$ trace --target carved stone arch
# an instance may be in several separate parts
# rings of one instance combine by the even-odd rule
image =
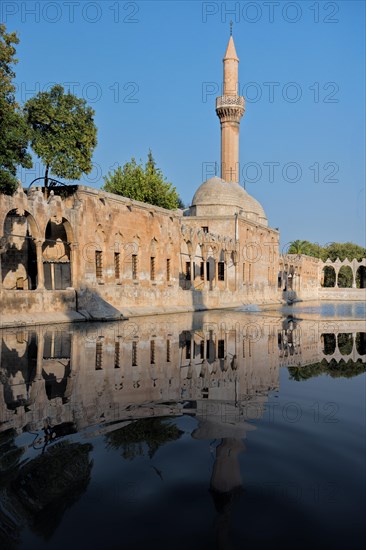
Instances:
[[[14,208],[8,211],[3,222],[3,231],[4,237],[2,240],[0,262],[0,287],[11,290],[32,290],[43,287],[42,250],[42,241],[39,226],[32,214],[26,210]]]
[[[167,258],[170,258],[172,254],[173,248],[173,241],[171,235],[170,237],[169,235],[168,240],[166,247],[166,254]]]
[[[104,251],[105,247],[106,240],[106,236],[102,226],[103,225],[99,224],[98,225],[95,232],[95,238],[96,250],[100,251]]]
[[[115,233],[113,239],[114,239],[113,246],[115,254],[116,253],[121,253],[123,252],[124,242],[124,238],[123,234],[119,231]]]
[[[158,241],[154,236],[151,240],[150,245],[150,253],[151,257],[155,257],[157,255],[158,249]]]
[[[25,217],[30,228],[31,236],[35,239],[41,239],[41,233],[39,225],[33,215],[29,211],[15,208],[10,210],[5,214],[3,222],[3,234],[6,234],[5,230],[5,226],[6,220],[8,216],[12,216]]]

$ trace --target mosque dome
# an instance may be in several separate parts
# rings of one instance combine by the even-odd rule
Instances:
[[[268,226],[268,221],[262,206],[237,183],[228,182],[218,177],[213,177],[204,182],[197,190],[193,198],[190,210],[190,215],[201,216],[222,216],[233,215],[237,213],[250,220],[263,225]]]

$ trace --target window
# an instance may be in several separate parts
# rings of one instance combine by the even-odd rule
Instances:
[[[168,257],[166,265],[166,274],[167,280],[169,283],[171,276],[171,267],[170,260]]]
[[[200,355],[201,359],[204,359],[205,358],[204,351],[204,340],[201,340],[200,345]]]
[[[218,262],[218,280],[220,281],[224,281],[225,279],[225,263],[223,262]]]
[[[251,283],[252,281],[252,265],[253,264],[249,263],[248,268],[248,282]]]
[[[218,340],[218,359],[224,359],[225,357],[225,341],[223,340]]]
[[[132,257],[132,279],[137,279],[137,255],[133,254]]]
[[[205,234],[207,234],[209,229],[208,226],[202,226],[201,228]]]
[[[103,262],[102,251],[95,251],[95,263],[96,273],[96,277],[100,279],[103,275]]]
[[[185,272],[186,280],[190,280],[191,278],[191,264],[190,262],[186,262],[186,270]]]
[[[114,254],[114,265],[115,275],[115,279],[118,280],[120,279],[120,253],[116,252]]]
[[[116,342],[115,343],[114,362],[114,368],[120,368],[120,342],[118,341]]]
[[[150,280],[153,281],[155,280],[155,257],[151,257],[150,260]]]
[[[206,272],[207,280],[210,281],[210,264],[208,260],[206,263]]]
[[[132,366],[137,366],[137,343],[138,342],[134,341],[132,343]]]
[[[95,365],[95,369],[97,370],[101,370],[102,368],[103,356],[102,358],[103,348],[103,342],[99,342],[99,340],[96,344],[96,348]]]
[[[167,362],[171,362],[171,341],[168,339],[166,342],[166,360]]]
[[[280,289],[282,285],[282,272],[279,272],[278,275],[278,288]]]
[[[190,340],[186,340],[186,359],[191,359],[191,340],[189,339]]]
[[[156,341],[152,340],[150,342],[150,364],[155,364],[155,342]]]
[[[201,262],[200,265],[200,279],[203,280],[204,280],[204,262]]]

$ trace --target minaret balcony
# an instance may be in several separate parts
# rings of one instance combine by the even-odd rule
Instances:
[[[239,120],[243,115],[245,111],[245,98],[242,96],[221,96],[216,98],[216,112],[220,119],[228,119]]]
[[[221,96],[216,98],[216,109],[222,107],[228,107],[233,106],[238,107],[242,107],[243,110],[245,110],[245,98],[242,96]]]

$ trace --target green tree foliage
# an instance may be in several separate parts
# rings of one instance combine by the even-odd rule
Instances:
[[[121,168],[120,166],[113,172],[104,177],[105,183],[103,188],[105,191],[113,193],[139,201],[147,203],[171,210],[176,209],[182,205],[181,201],[175,187],[170,183],[165,180],[161,170],[157,166],[150,150],[145,166],[137,163],[134,157]]]
[[[355,259],[360,260],[366,257],[366,248],[350,242],[342,243],[335,243],[337,242],[330,243],[325,246],[322,246],[317,243],[312,243],[306,240],[296,240],[291,242],[288,251],[289,254],[304,254],[315,257],[320,258],[325,262],[328,258],[332,261],[334,261],[338,258],[342,261],[346,259],[351,260]]]
[[[90,173],[92,169],[92,155],[97,143],[97,130],[93,120],[94,112],[92,108],[87,106],[85,100],[77,97],[70,93],[64,93],[64,88],[60,85],[54,85],[49,92],[41,92],[26,102],[24,109],[28,125],[31,130],[31,146],[45,166],[45,184],[47,188],[50,170],[55,176],[67,179],[79,179],[83,173]]]
[[[27,151],[29,136],[28,129],[23,115],[19,108],[14,96],[15,88],[13,81],[15,74],[12,66],[18,63],[14,56],[16,52],[15,45],[20,43],[16,33],[7,34],[5,25],[0,24],[0,193],[12,194],[17,188],[16,170],[19,165],[25,168],[30,168],[32,165],[31,157]]]
[[[321,257],[323,249],[320,245],[316,243],[312,243],[306,240],[296,240],[291,242],[288,252],[290,254],[303,254],[319,258]]]
[[[366,367],[364,363],[360,360],[354,362],[349,360],[347,363],[343,360],[337,361],[333,359],[328,363],[324,358],[321,362],[301,367],[288,367],[289,376],[290,380],[298,381],[299,382],[307,380],[311,378],[323,375],[327,375],[333,378],[351,378],[365,373]]]

